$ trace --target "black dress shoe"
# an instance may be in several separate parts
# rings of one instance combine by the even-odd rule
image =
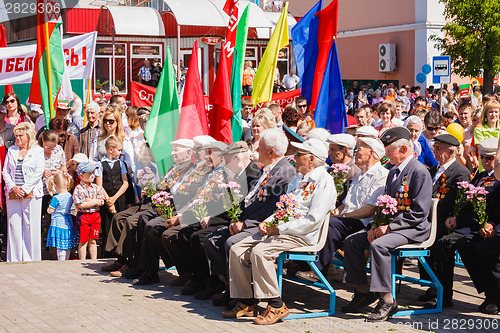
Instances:
[[[181,287],[181,294],[184,295],[193,295],[200,289],[204,286],[202,282],[202,281],[194,279],[189,281]]]
[[[424,308],[429,309],[436,308],[437,304],[437,302],[436,297],[428,302],[426,302],[423,306]],[[443,302],[442,307],[445,308],[452,308],[453,306],[453,299],[449,298],[445,298],[447,299],[443,299]]]
[[[143,274],[137,279],[133,281],[133,285],[147,285],[157,283],[159,282],[159,277],[158,272],[147,271]]]
[[[427,302],[432,300],[436,298],[437,296],[437,292],[435,289],[431,288],[428,288],[426,292],[418,297],[418,301],[423,302]]]
[[[370,292],[365,294],[357,292],[356,291],[351,301],[348,305],[341,308],[342,312],[347,313],[356,313],[360,312],[361,309],[371,304],[378,299],[379,296],[378,293]]]
[[[230,298],[230,300],[226,306],[225,308],[226,310],[230,310],[234,308],[236,306],[239,301],[239,299],[234,299]]]
[[[213,295],[224,290],[225,289],[225,285],[221,282],[220,283],[209,285],[211,284],[208,284],[204,287],[195,292],[194,297],[195,299],[204,300],[208,299]]]
[[[366,318],[370,321],[385,321],[391,316],[398,312],[398,306],[396,300],[393,300],[393,303],[389,303],[385,302],[381,297],[379,301],[379,302],[375,308],[373,310]]]
[[[491,303],[491,304],[486,305],[483,311],[480,312],[487,314],[494,315],[495,315],[499,313],[499,307],[495,304]]]
[[[225,306],[229,303],[231,299],[227,290],[224,290],[224,291],[215,295],[212,302],[214,306]]]
[[[127,279],[138,279],[146,271],[143,269],[135,268],[133,269],[128,271],[123,274],[123,277]]]

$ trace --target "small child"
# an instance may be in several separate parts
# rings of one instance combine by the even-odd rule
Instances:
[[[75,187],[80,184],[80,177],[78,176],[77,169],[79,164],[84,162],[88,162],[89,161],[88,157],[84,154],[80,153],[76,153],[69,161],[68,169],[68,173],[74,178],[74,185]]]
[[[60,170],[53,175],[53,180],[49,180],[49,193],[54,194],[54,188],[57,194],[53,196],[51,201],[47,210],[48,214],[51,214],[51,224],[47,236],[47,247],[52,247],[57,249],[57,260],[68,260],[70,256],[70,250],[76,246],[75,237],[75,231],[70,213],[73,200],[72,196],[68,191],[71,186],[71,177],[67,174],[63,174]]]
[[[99,237],[99,231],[101,222],[101,218],[99,212],[100,206],[104,205],[105,195],[103,189],[99,186],[92,183],[94,180],[94,172],[98,165],[93,162],[83,162],[78,165],[78,174],[81,180],[80,184],[76,186],[73,195],[75,206],[78,211],[77,219],[80,219],[80,242],[78,248],[79,259],[82,260],[86,259],[87,245],[91,259],[97,259],[97,245],[96,241]]]
[[[106,154],[99,163],[95,173],[96,179],[96,184],[104,189],[107,204],[110,209],[101,208],[102,238],[103,244],[106,244],[107,238],[107,234],[111,225],[111,221],[114,213],[124,211],[127,207],[127,199],[125,194],[129,184],[127,174],[127,169],[125,163],[119,159],[121,155],[123,145],[121,141],[114,136],[110,136],[106,140],[105,144]]]

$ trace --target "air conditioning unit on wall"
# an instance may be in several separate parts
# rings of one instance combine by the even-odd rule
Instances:
[[[388,43],[386,44],[379,44],[379,48],[378,52],[379,56],[379,72],[385,72],[383,73],[392,72],[396,72],[396,44]]]

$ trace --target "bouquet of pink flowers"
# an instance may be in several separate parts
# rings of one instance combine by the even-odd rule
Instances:
[[[397,200],[388,195],[382,195],[377,198],[377,211],[373,219],[372,224],[375,229],[380,226],[389,224],[393,219],[393,215],[397,213]]]
[[[173,214],[174,207],[173,202],[173,197],[168,192],[164,191],[159,191],[161,192],[158,192],[152,196],[152,203],[153,207],[157,208],[161,215],[163,217],[167,219],[171,219]]]
[[[333,177],[334,182],[336,189],[338,197],[342,194],[343,190],[343,186],[348,173],[350,169],[350,167],[344,164],[332,164],[332,165],[329,170],[330,175]]]
[[[222,189],[226,189],[228,193],[228,197],[224,195],[223,196],[224,207],[228,213],[229,216],[233,222],[237,222],[242,212],[240,207],[240,203],[242,196],[240,193],[241,185],[233,180],[228,183],[222,183],[217,186]]]
[[[141,169],[137,171],[137,185],[146,191],[146,195],[151,198],[156,192],[154,180],[156,176],[154,172],[153,173],[150,167],[146,167],[143,169]]]
[[[208,216],[207,208],[203,199],[196,199],[192,201],[192,203],[187,207],[192,210],[194,215],[197,219],[199,221],[203,220],[204,218]]]
[[[269,222],[266,222],[266,227],[274,226],[278,225],[281,220],[286,223],[292,218],[299,218],[300,214],[295,211],[298,209],[298,204],[296,200],[292,196],[288,194],[284,194],[280,196],[280,201],[276,203],[277,209],[274,214],[273,220]]]
[[[467,195],[467,199],[471,202],[477,215],[477,219],[476,217],[474,221],[478,222],[482,229],[487,226],[488,221],[488,217],[486,211],[486,195],[489,193],[482,187],[477,187],[470,185],[468,189],[465,193]]]
[[[453,216],[458,216],[462,210],[468,203],[467,199],[466,198],[466,191],[470,189],[474,186],[468,182],[464,181],[456,184],[458,185],[457,194],[453,211]]]

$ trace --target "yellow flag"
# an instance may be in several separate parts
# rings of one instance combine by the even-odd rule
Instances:
[[[262,58],[257,70],[253,83],[252,101],[255,106],[258,103],[270,101],[272,97],[272,93],[275,69],[277,64],[278,54],[281,49],[289,44],[287,17],[288,2],[286,2],[280,17]]]

